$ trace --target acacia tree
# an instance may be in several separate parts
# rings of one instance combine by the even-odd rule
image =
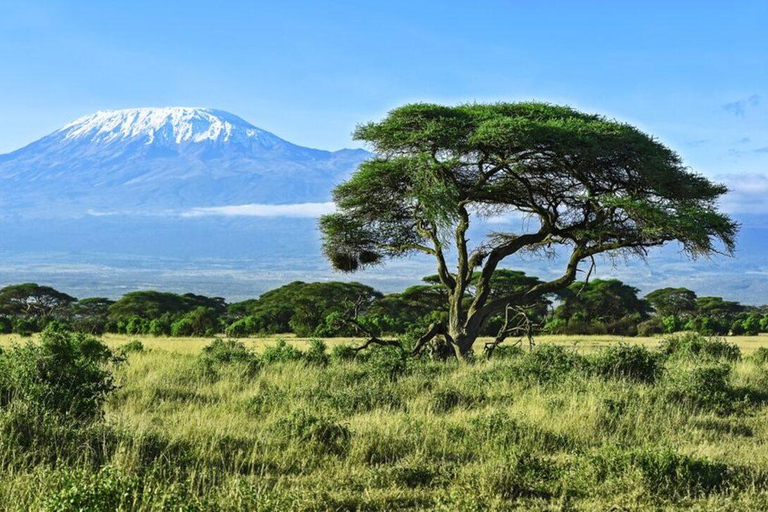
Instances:
[[[39,318],[47,318],[55,312],[65,308],[77,300],[73,297],[48,286],[42,286],[35,283],[25,283],[17,285],[10,285],[0,289],[0,310],[13,315],[29,316]]]
[[[390,112],[382,121],[358,126],[354,137],[371,145],[376,156],[360,165],[351,178],[333,190],[337,213],[324,216],[320,221],[325,253],[337,269],[349,272],[393,258],[421,252],[435,257],[438,277],[447,294],[448,321],[431,327],[417,345],[417,349],[433,336],[443,336],[459,359],[469,355],[485,321],[511,306],[533,303],[544,296],[561,290],[575,281],[581,263],[601,253],[646,256],[647,249],[676,239],[691,256],[733,252],[737,224],[717,210],[715,202],[727,189],[687,170],[676,153],[634,127],[567,107],[535,103],[470,104],[452,107],[429,104],[406,105]],[[555,250],[568,256],[561,277],[510,290],[500,296],[492,293],[493,278],[502,260],[519,253],[551,254]],[[472,221],[515,211],[532,219],[523,232],[494,232],[472,246],[467,233]],[[474,288],[470,302],[465,300],[469,287]]]

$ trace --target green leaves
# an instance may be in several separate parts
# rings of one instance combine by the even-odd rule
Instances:
[[[436,256],[441,284],[450,292],[452,325],[479,326],[466,312],[486,318],[498,310],[509,295],[538,296],[554,292],[574,282],[580,261],[596,254],[616,250],[644,256],[646,248],[677,240],[691,256],[733,252],[738,225],[716,209],[716,201],[727,189],[689,171],[675,152],[633,126],[563,106],[531,102],[523,103],[470,104],[451,107],[432,104],[410,104],[393,110],[381,121],[359,126],[354,135],[371,146],[378,155],[360,165],[357,172],[333,191],[338,212],[320,219],[325,254],[337,269],[351,272],[391,257],[400,257],[418,251]],[[558,245],[573,250],[563,276],[545,283],[528,281],[498,297],[499,282],[490,283],[500,261],[514,254],[543,248],[552,255]],[[521,213],[532,218],[529,233],[493,233],[470,248],[466,231],[473,219],[500,212]],[[475,301],[465,312],[461,303],[468,286],[479,290]],[[450,268],[446,254],[457,254],[456,267]],[[482,266],[481,282],[473,283],[473,274]]]

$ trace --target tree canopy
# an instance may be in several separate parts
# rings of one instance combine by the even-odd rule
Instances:
[[[25,283],[23,284],[6,286],[0,290],[0,311],[7,314],[22,315],[33,317],[48,317],[57,310],[64,308],[77,300],[73,297],[48,286],[42,286],[35,283]]]
[[[738,225],[717,210],[716,201],[727,189],[689,170],[674,151],[630,125],[561,106],[532,102],[445,106],[430,104],[410,104],[391,111],[383,120],[358,126],[354,137],[369,144],[377,156],[361,164],[353,176],[333,191],[338,211],[320,219],[325,253],[337,270],[352,271],[393,258],[421,252],[435,257],[440,282],[446,290],[449,314],[448,323],[430,331],[445,337],[460,358],[470,351],[483,323],[510,305],[525,303],[565,288],[577,278],[580,263],[602,253],[646,256],[647,249],[676,239],[691,256],[733,252]],[[562,275],[491,298],[493,277],[501,261],[520,252],[551,254],[558,249],[569,254]],[[511,212],[529,216],[531,229],[521,232],[495,232],[472,246],[467,235],[471,220]],[[476,287],[471,303],[465,304],[467,288]],[[447,260],[454,253],[454,265]]]
[[[682,316],[694,313],[697,307],[697,296],[695,292],[686,288],[678,287],[679,288],[668,287],[666,288],[658,289],[646,295],[646,299],[652,306],[656,312],[663,316]]]

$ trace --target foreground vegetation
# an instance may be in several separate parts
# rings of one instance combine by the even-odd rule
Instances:
[[[465,364],[409,358],[397,347],[376,347],[356,354],[343,342],[302,341],[299,346],[273,341],[246,342],[186,340],[201,348],[182,353],[162,349],[162,339],[145,343],[108,337],[112,350],[92,337],[49,330],[26,346],[5,343],[0,359],[0,503],[7,510],[349,510],[437,509],[442,510],[576,509],[581,510],[680,508],[756,510],[768,508],[768,427],[768,349],[751,346],[749,355],[725,340],[683,335],[643,345],[618,344],[582,351],[544,341],[531,351],[512,347],[496,349],[492,358]]]

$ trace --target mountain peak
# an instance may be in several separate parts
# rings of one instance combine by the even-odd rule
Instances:
[[[65,140],[86,140],[93,143],[109,143],[117,141],[140,141],[146,144],[174,144],[197,143],[212,141],[235,142],[258,141],[262,143],[273,143],[282,140],[272,134],[256,127],[234,114],[219,110],[204,108],[180,107],[164,107],[162,108],[138,108],[100,111],[80,118],[64,126],[57,134]]]

